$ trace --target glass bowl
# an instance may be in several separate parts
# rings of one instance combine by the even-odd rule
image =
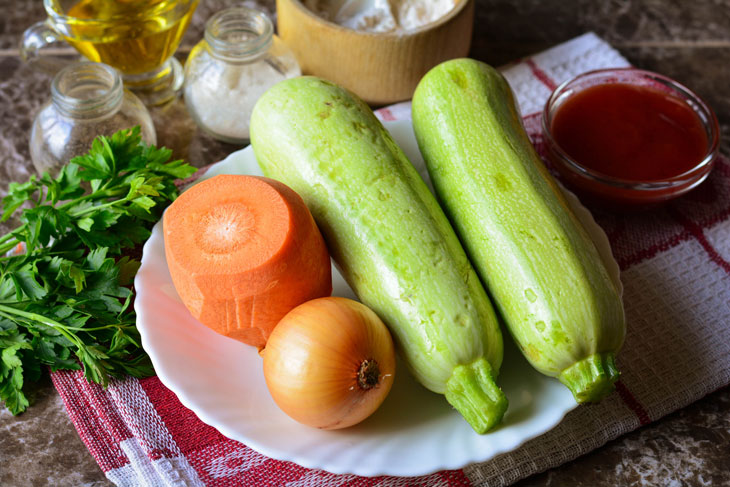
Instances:
[[[619,208],[653,207],[682,195],[695,188],[708,177],[719,151],[719,127],[716,115],[702,99],[680,83],[659,74],[634,68],[599,69],[584,73],[558,86],[546,102],[542,117],[542,127],[548,158],[568,186],[586,201]],[[687,171],[669,178],[646,180],[631,180],[608,175],[591,168],[569,156],[558,143],[552,133],[554,117],[564,103],[585,89],[606,83],[619,83],[652,88],[684,102],[696,113],[707,137],[707,145],[704,157]]]

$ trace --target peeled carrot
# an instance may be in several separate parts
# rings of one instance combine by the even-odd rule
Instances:
[[[181,194],[168,208],[163,217],[163,223],[166,257],[173,283],[184,304],[199,321],[217,332],[262,349],[278,321],[294,307],[309,300],[330,295],[332,290],[330,258],[323,239],[309,211],[300,196],[284,184],[269,178],[252,176],[220,175],[199,183]]]

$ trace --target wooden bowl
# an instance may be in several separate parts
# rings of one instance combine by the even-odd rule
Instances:
[[[349,89],[371,105],[380,105],[410,99],[418,82],[429,69],[445,60],[467,56],[470,47],[474,15],[474,0],[462,0],[445,16],[434,22],[415,30],[402,33],[372,33],[353,30],[322,19],[308,9],[298,0],[277,0],[277,20],[278,34],[294,52],[304,74],[310,74],[332,81]]]

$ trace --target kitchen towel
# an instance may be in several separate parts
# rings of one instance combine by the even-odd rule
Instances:
[[[382,477],[367,478],[350,475],[338,475],[268,458],[235,441],[230,440],[197,419],[157,378],[116,380],[106,390],[85,380],[79,372],[54,372],[53,381],[79,434],[107,477],[119,486],[349,486],[353,487],[458,486],[502,486],[571,460],[619,436],[658,419],[730,383],[730,161],[721,157],[707,182],[689,194],[659,210],[633,215],[618,215],[594,210],[594,216],[607,233],[621,270],[628,327],[625,345],[617,359],[622,374],[615,393],[596,405],[581,406],[570,412],[556,428],[507,453],[485,462],[415,478]],[[542,105],[557,84],[583,72],[604,67],[621,67],[629,65],[614,49],[593,34],[585,35],[502,69],[517,96],[528,133],[541,154],[545,154],[540,127]],[[410,119],[410,103],[402,103],[377,111],[382,120]]]

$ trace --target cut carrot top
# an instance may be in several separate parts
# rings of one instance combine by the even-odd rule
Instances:
[[[267,178],[252,176],[220,175],[197,184],[179,196],[163,215],[166,256],[173,282],[180,297],[192,314],[205,325],[220,333],[261,349],[279,320],[294,307],[306,301],[331,294],[331,269],[329,256],[321,235],[309,211],[300,197],[283,183]]]

